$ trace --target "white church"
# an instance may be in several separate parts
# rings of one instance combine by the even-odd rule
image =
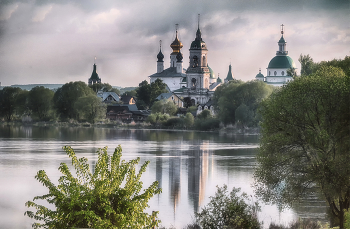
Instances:
[[[205,104],[209,101],[217,87],[221,84],[221,80],[216,78],[214,72],[209,66],[207,61],[208,59],[208,50],[205,42],[203,41],[198,22],[198,27],[195,39],[191,44],[189,51],[189,65],[187,69],[183,69],[183,54],[180,52],[183,45],[178,38],[178,32],[176,28],[176,35],[175,39],[170,46],[173,51],[170,55],[170,67],[164,70],[164,57],[160,45],[160,50],[157,56],[157,73],[153,74],[149,76],[151,83],[158,79],[160,79],[167,84],[170,91],[183,98],[189,98],[193,106],[194,105],[201,104],[201,105]]]
[[[267,83],[268,84],[276,86],[282,86],[293,79],[293,77],[287,74],[287,70],[291,69],[296,70],[296,66],[294,62],[291,57],[288,56],[288,52],[286,48],[287,43],[284,38],[284,32],[283,28],[284,26],[282,23],[281,28],[281,37],[278,43],[279,48],[276,52],[276,56],[275,57],[271,59],[267,68],[267,73],[265,78],[260,69],[259,72],[256,76],[255,79],[263,81]]]

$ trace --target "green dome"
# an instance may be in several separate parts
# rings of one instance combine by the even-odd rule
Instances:
[[[207,67],[209,68],[210,76],[211,79],[215,79],[216,78],[214,72],[209,66],[207,63]]]
[[[221,81],[220,77],[217,78],[217,83],[222,83],[222,79]]]
[[[296,66],[293,60],[288,56],[283,55],[279,56],[275,56],[269,63],[268,68],[296,68]]]
[[[264,76],[260,71],[256,76],[255,78],[264,78]]]

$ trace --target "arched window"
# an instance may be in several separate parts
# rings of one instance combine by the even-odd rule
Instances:
[[[277,71],[274,71],[274,75],[276,76],[277,75]]]
[[[282,76],[284,76],[284,71],[281,72]]]

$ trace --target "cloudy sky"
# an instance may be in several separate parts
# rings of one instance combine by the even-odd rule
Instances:
[[[280,25],[285,24],[285,37],[289,53],[300,71],[299,54],[310,54],[314,61],[337,59],[350,55],[350,0],[172,0],[56,0],[0,0],[0,81],[2,86],[17,84],[66,83],[72,81],[87,81],[91,75],[95,55],[98,73],[102,80],[116,86],[136,86],[150,75],[156,72],[156,56],[159,50],[159,40],[162,40],[162,50],[165,57],[164,63],[166,68],[170,65],[171,42],[175,39],[175,24],[179,24],[179,37],[183,44],[184,68],[188,68],[189,45],[194,38],[197,27],[197,15],[200,14],[200,25],[202,36],[208,47],[208,64],[220,78],[225,78],[231,61],[234,77],[245,81],[253,79],[261,67],[262,74],[266,75],[266,67],[278,48],[277,42],[280,37]]]

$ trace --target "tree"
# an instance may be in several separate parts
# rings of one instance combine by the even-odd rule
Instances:
[[[75,103],[75,109],[78,111],[79,115],[79,119],[84,119],[94,124],[96,120],[103,118],[106,116],[107,106],[102,102],[101,98],[100,98],[95,95],[87,95],[89,96],[84,96],[77,99]]]
[[[262,103],[260,111],[262,116],[260,149],[257,156],[258,166],[255,172],[256,183],[255,185],[256,193],[268,202],[279,204],[281,207],[290,206],[296,201],[315,192],[322,196],[327,202],[332,212],[340,221],[340,228],[343,228],[345,210],[349,209],[350,199],[350,108],[349,102],[350,88],[350,78],[345,76],[341,69],[333,67],[321,67],[315,74],[298,78],[281,88]]]
[[[164,82],[160,79],[156,79],[155,81],[150,84],[151,88],[151,93],[150,102],[151,102],[150,106],[152,106],[158,96],[163,93],[167,93],[168,92],[167,88],[167,84],[163,83]]]
[[[194,116],[190,113],[186,113],[185,117],[184,118],[184,123],[186,127],[187,128],[193,126],[194,122]]]
[[[114,92],[119,95],[120,95],[120,91],[116,88],[114,88],[108,83],[94,83],[96,84],[92,84],[88,86],[96,93],[101,90],[104,92]]]
[[[41,120],[45,120],[49,119],[49,118],[52,113],[54,92],[51,90],[42,86],[38,86],[31,89],[28,94],[28,106],[31,111]]]
[[[53,98],[54,104],[55,107],[58,113],[61,117],[62,118],[72,118],[76,119],[78,115],[78,113],[74,106],[75,102],[77,101],[79,97],[91,95],[95,94],[92,89],[88,87],[86,83],[79,81],[75,81],[77,82],[72,82],[64,84],[63,86],[56,91]]]
[[[4,87],[0,92],[0,114],[5,117],[7,121],[11,121],[16,113],[21,104],[19,104],[19,98],[22,91],[23,90],[17,87]]]
[[[136,90],[137,104],[136,104],[138,108],[144,110],[149,108],[150,107],[151,99],[151,87],[146,80],[145,80],[140,83],[138,88]]]
[[[199,224],[204,228],[202,229],[230,228],[245,229],[247,228],[256,229],[260,228],[260,224],[257,218],[257,213],[260,209],[260,208],[257,202],[251,204],[247,204],[247,202],[251,202],[251,200],[245,192],[241,196],[237,196],[241,189],[234,188],[228,196],[227,191],[227,187],[225,184],[222,188],[218,187],[214,197],[210,197],[210,201],[199,213],[195,213],[196,219]]]
[[[114,151],[113,156],[108,156],[107,147],[98,150],[98,160],[93,173],[91,173],[87,159],[85,157],[78,159],[73,149],[66,145],[64,149],[67,154],[72,160],[72,165],[74,166],[77,177],[75,178],[65,163],[61,163],[59,170],[63,175],[58,179],[59,185],[55,186],[48,177],[45,171],[40,170],[35,177],[41,183],[49,189],[49,194],[34,197],[33,201],[26,202],[26,206],[35,208],[37,212],[26,211],[25,215],[42,222],[37,222],[32,225],[35,228],[70,228],[74,227],[87,228],[140,228],[157,226],[160,221],[156,220],[157,212],[150,215],[143,211],[148,207],[148,200],[155,195],[161,193],[157,180],[141,192],[142,187],[141,176],[145,171],[149,161],[145,162],[137,173],[135,166],[139,163],[140,158],[135,159],[128,162],[121,160],[122,153],[122,149],[119,145]],[[36,200],[45,200],[56,207],[54,210],[35,203]]]
[[[236,117],[236,110],[241,104],[245,104],[253,114],[250,116],[254,118],[250,122],[252,126],[257,126],[259,121],[258,117],[256,113],[258,107],[261,101],[262,101],[270,95],[274,89],[274,87],[265,83],[261,81],[253,81],[243,82],[238,80],[234,80],[229,83],[218,87],[214,94],[213,100],[215,107],[217,111],[217,116],[222,123],[227,124],[235,124],[237,120]]]
[[[310,54],[304,55],[300,54],[300,56],[298,60],[300,62],[301,66],[301,71],[300,73],[303,77],[303,75],[309,75],[313,72],[314,64],[313,59],[308,55]]]
[[[249,126],[253,122],[254,116],[254,115],[253,111],[250,110],[248,106],[246,106],[243,102],[235,111],[235,115],[236,121],[238,121],[245,126]]]
[[[177,106],[175,105],[173,101],[163,99],[163,100],[158,101],[154,102],[151,108],[152,112],[152,113],[156,113],[169,114],[171,116],[175,114],[177,110]]]

